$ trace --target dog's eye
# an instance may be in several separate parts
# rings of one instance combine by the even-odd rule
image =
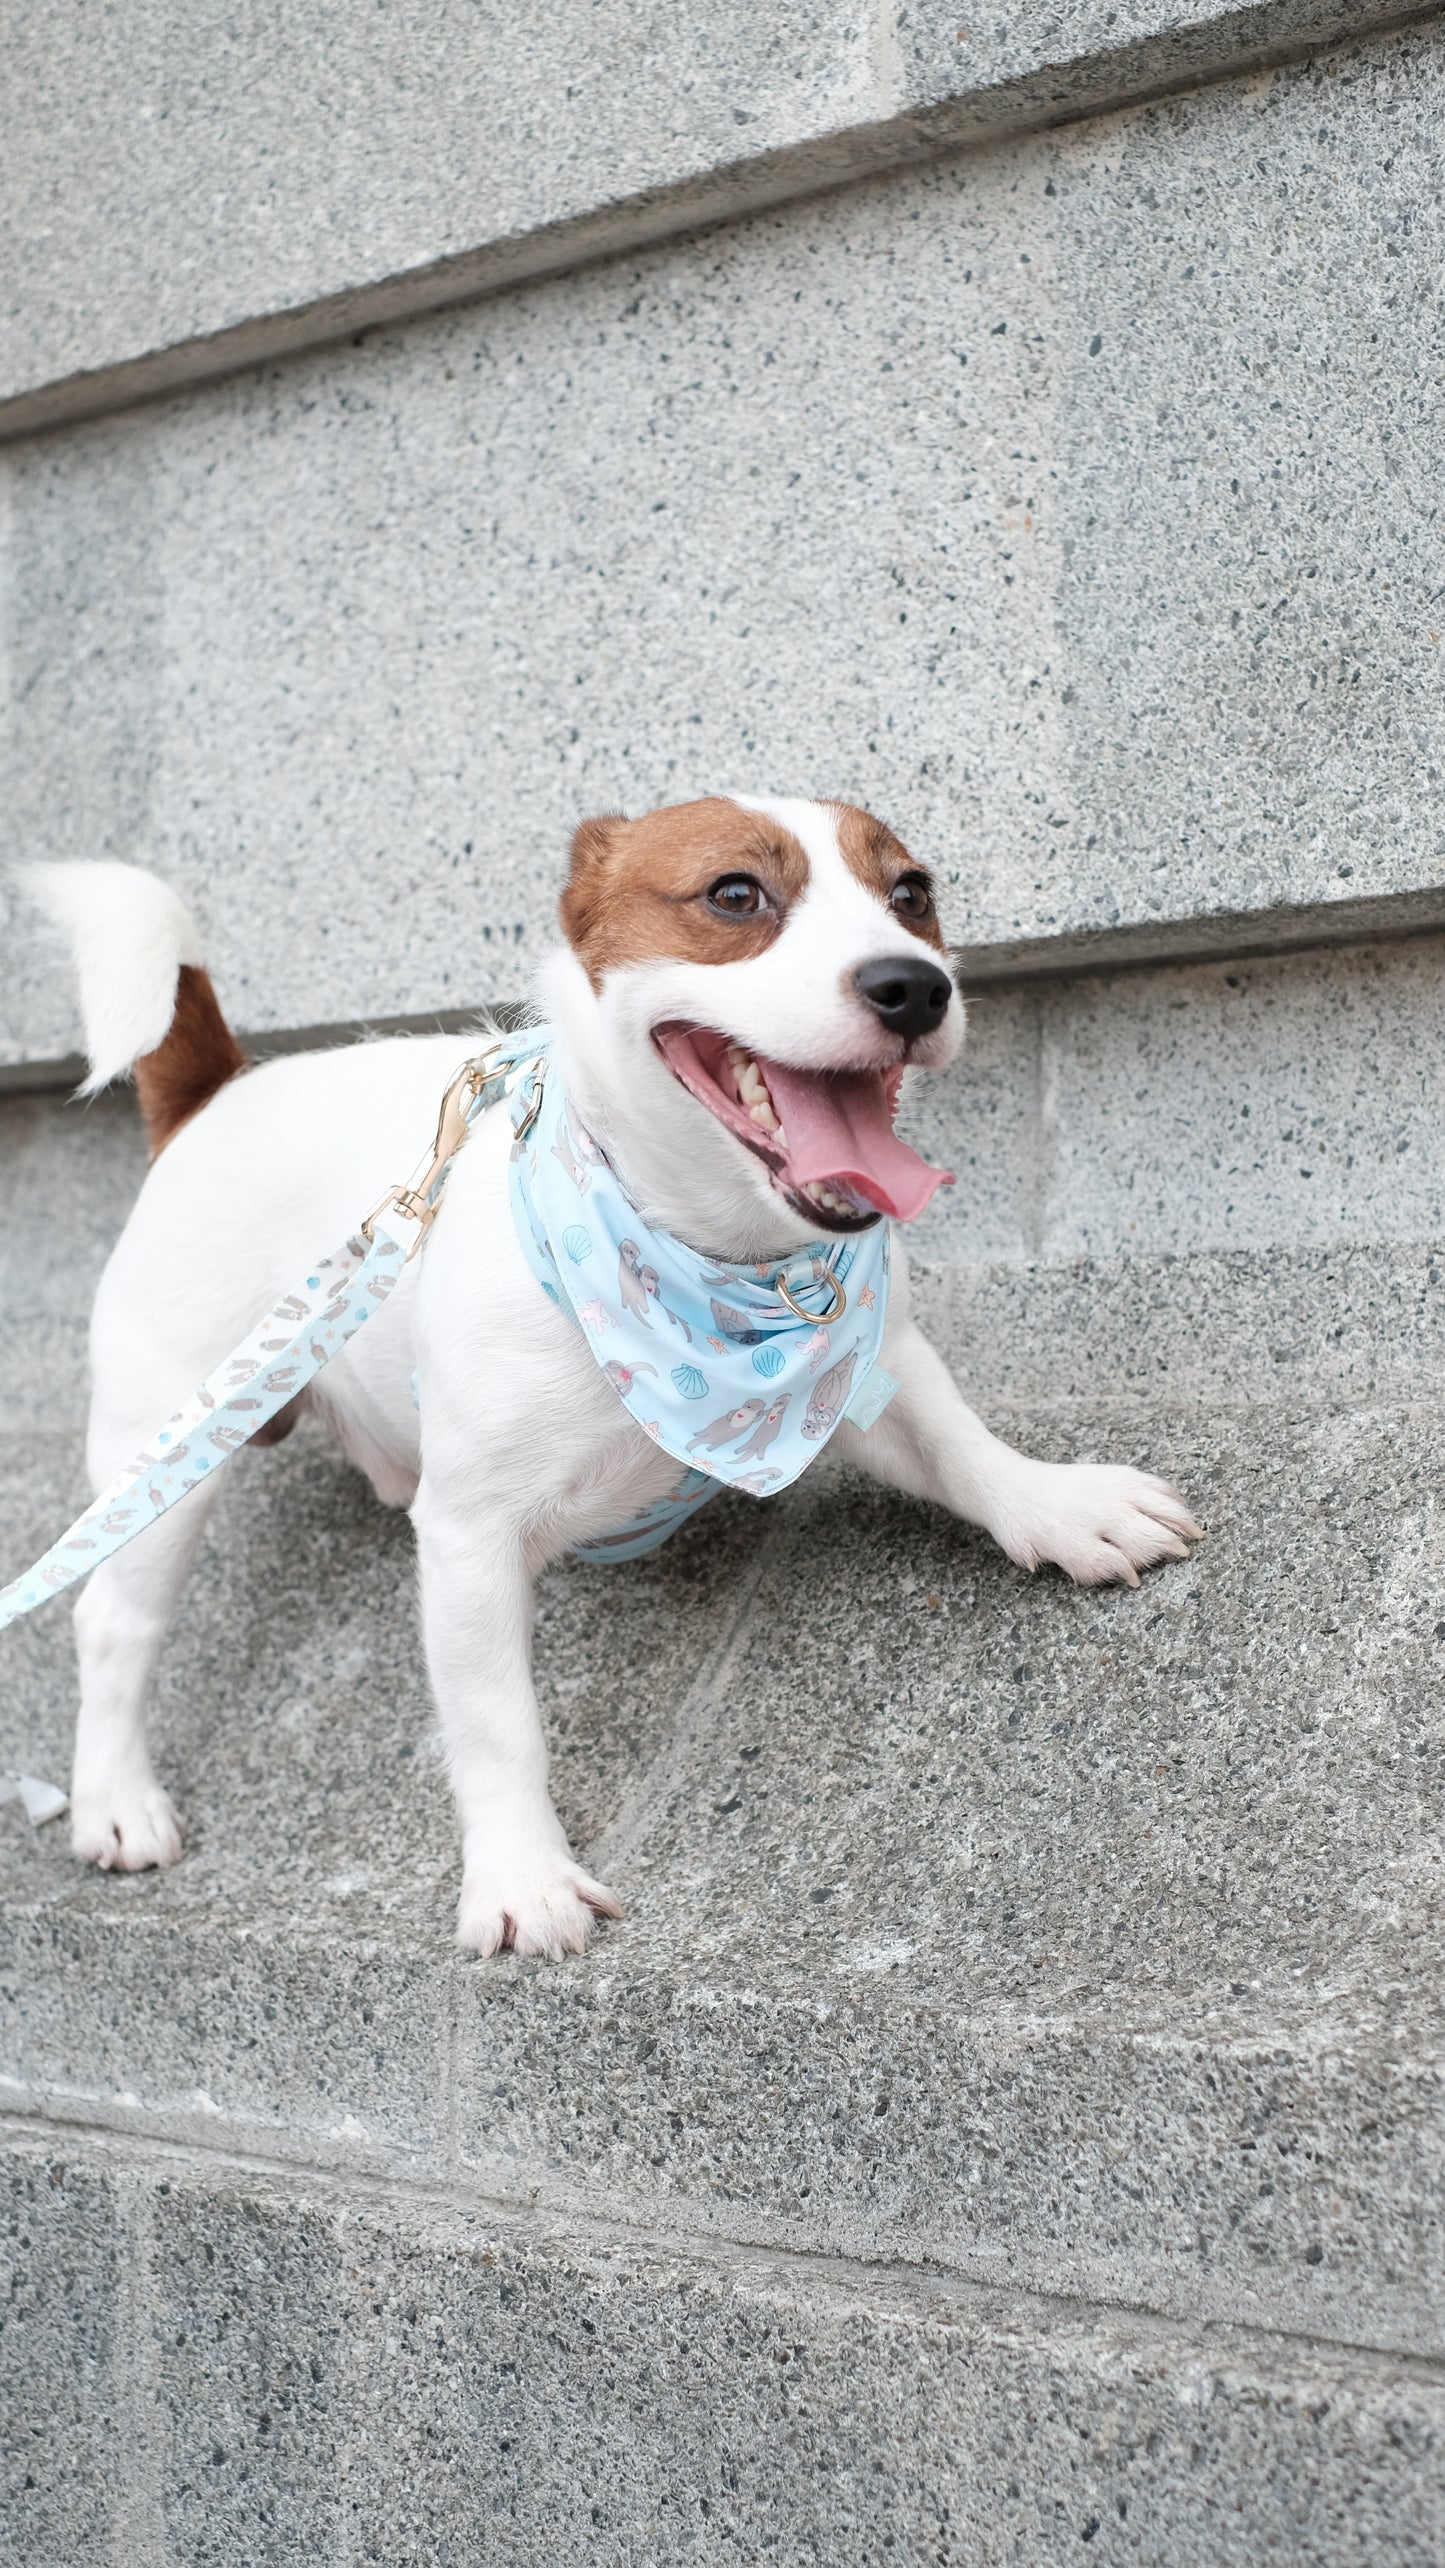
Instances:
[[[916,873],[903,876],[894,886],[891,895],[891,903],[896,912],[913,922],[923,922],[933,917],[934,909],[931,887],[925,877]]]
[[[719,878],[710,886],[706,896],[709,906],[720,916],[739,919],[758,916],[768,907],[767,896],[763,888],[754,878],[742,873],[733,873]]]

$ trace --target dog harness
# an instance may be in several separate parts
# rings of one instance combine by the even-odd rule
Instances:
[[[444,1097],[433,1152],[405,1187],[392,1188],[347,1241],[316,1261],[52,1547],[0,1593],[0,1630],[90,1573],[215,1472],[326,1365],[387,1300],[439,1211],[449,1167],[474,1120],[516,1090],[510,1190],[520,1243],[545,1292],[580,1328],[614,1391],[645,1432],[682,1466],[675,1487],[617,1531],[573,1546],[586,1556],[624,1561],[654,1548],[724,1485],[770,1495],[800,1475],[845,1415],[868,1426],[898,1387],[876,1362],[888,1300],[888,1237],[884,1224],[841,1244],[822,1242],[777,1266],[714,1264],[645,1223],[557,1083],[547,1077],[551,1029],[532,1028],[467,1063]]]

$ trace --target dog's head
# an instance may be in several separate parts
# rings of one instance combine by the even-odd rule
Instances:
[[[885,1215],[911,1220],[946,1180],[893,1133],[904,1067],[941,1068],[956,1056],[964,1027],[928,876],[884,824],[852,805],[720,795],[630,819],[592,819],[578,828],[560,914],[568,945],[548,965],[544,993],[578,1103],[651,1220],[701,1245],[740,1257],[772,1254],[824,1233],[854,1233]]]

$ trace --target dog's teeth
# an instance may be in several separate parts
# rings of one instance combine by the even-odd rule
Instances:
[[[728,1045],[727,1054],[740,1101],[760,1128],[781,1141],[785,1139],[767,1084],[755,1059],[740,1046]]]

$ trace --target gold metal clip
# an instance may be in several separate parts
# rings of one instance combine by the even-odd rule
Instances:
[[[468,1061],[443,1096],[434,1146],[406,1186],[390,1188],[362,1221],[361,1232],[368,1241],[373,1241],[375,1221],[390,1208],[419,1225],[417,1236],[408,1253],[408,1262],[420,1247],[441,1205],[440,1185],[451,1162],[468,1136],[468,1110],[488,1083],[488,1063],[503,1046],[494,1043],[485,1053]]]

